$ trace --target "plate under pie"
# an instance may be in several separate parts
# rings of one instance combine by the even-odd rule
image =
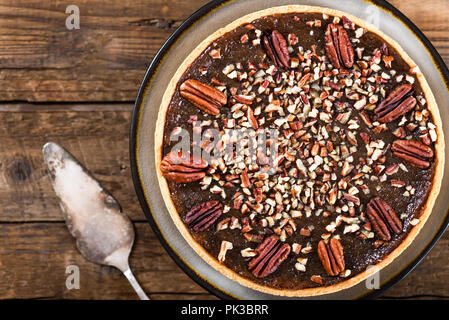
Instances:
[[[166,206],[176,226],[191,247],[212,267],[240,284],[265,293],[289,296],[311,296],[335,292],[355,285],[388,265],[413,241],[429,216],[440,189],[444,159],[444,141],[438,106],[427,82],[419,68],[395,41],[367,22],[343,12],[325,8],[302,6],[286,6],[268,9],[242,17],[207,38],[181,64],[166,90],[159,110],[155,134],[155,157],[158,180]],[[238,129],[249,129],[258,132],[277,129],[279,141],[276,172],[268,172],[268,165],[262,154],[255,159],[245,159],[245,153],[231,157],[225,156],[226,144],[247,143],[230,139],[227,133]],[[177,141],[171,141],[170,136],[182,128],[192,136],[196,130],[214,129],[221,134],[217,143],[223,150],[223,157],[209,161],[185,151],[173,151]],[[204,152],[217,146],[206,141],[199,146]]]

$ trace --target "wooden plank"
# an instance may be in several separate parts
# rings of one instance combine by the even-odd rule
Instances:
[[[110,135],[105,137],[93,136],[65,137],[55,136],[49,138],[44,136],[35,138],[19,137],[12,139],[3,138],[0,154],[0,170],[3,174],[0,178],[0,222],[56,221],[61,221],[62,217],[60,211],[58,201],[52,189],[42,158],[41,149],[45,142],[50,140],[59,143],[75,155],[114,196],[131,219],[138,221],[144,220],[144,216],[136,198],[130,172],[129,159],[127,151],[129,140],[125,137],[115,137]]]
[[[58,202],[53,192],[42,161],[41,148],[46,141],[51,140],[60,143],[82,161],[117,199],[127,214],[135,221],[145,221],[135,194],[130,174],[128,148],[128,130],[130,118],[130,111],[116,111],[104,104],[98,105],[69,105],[63,106],[71,110],[79,108],[91,111],[51,111],[48,105],[38,105],[36,108],[42,112],[31,112],[33,107],[11,105],[5,110],[15,110],[15,112],[0,112],[0,136],[2,143],[0,154],[0,235],[2,244],[0,254],[0,279],[7,269],[13,269],[17,272],[12,280],[13,286],[8,289],[4,297],[46,297],[101,298],[100,293],[76,292],[65,292],[64,287],[58,287],[60,291],[55,291],[56,284],[49,283],[44,286],[42,281],[31,279],[35,275],[22,261],[29,261],[41,266],[37,270],[64,268],[60,260],[54,260],[46,265],[49,253],[68,251],[63,255],[64,261],[74,261],[81,264],[89,276],[107,278],[102,272],[95,271],[79,257],[73,246],[73,241],[67,233],[63,224]],[[449,274],[444,257],[448,256],[449,233],[446,233],[443,239],[419,267],[410,275],[387,293],[387,297],[399,297],[420,295],[449,296],[447,289]],[[148,272],[154,276],[154,268],[165,270],[165,265],[172,261],[158,243],[146,223],[137,223],[136,261],[143,259],[140,272]],[[180,290],[169,287],[169,291],[160,292],[156,297],[163,298],[210,298],[207,295],[187,292],[187,296],[172,294]],[[108,298],[133,298],[132,293],[125,282],[119,288],[115,287],[109,288]],[[180,286],[196,286],[191,280],[185,277]],[[111,274],[114,280],[121,279],[121,275],[108,270],[107,275]],[[161,262],[147,265],[146,261],[152,257]],[[170,269],[176,279],[183,271]],[[32,251],[34,242],[38,243],[38,250]],[[154,246],[159,248],[155,255],[151,250]],[[25,250],[29,256],[21,257]],[[54,110],[62,110],[56,104]],[[131,106],[123,105],[123,110]],[[40,221],[53,223],[35,223]],[[2,255],[9,255],[8,260]],[[14,291],[14,286],[19,287]]]
[[[0,151],[0,222],[52,221],[61,221],[62,217],[60,211],[58,201],[53,191],[43,163],[41,149],[46,142],[51,141],[59,143],[66,148],[86,166],[117,199],[126,213],[134,220],[141,221],[145,219],[136,197],[132,180],[129,161],[128,143],[130,112],[126,111],[103,111],[81,112],[66,111],[62,112],[0,112],[0,137],[2,144]]]
[[[34,223],[30,224],[0,224],[0,240],[2,244],[0,248],[0,299],[10,298],[101,299],[136,299],[137,297],[124,276],[115,268],[93,264],[85,260],[77,251],[74,240],[67,231],[64,223]],[[185,275],[165,252],[147,223],[135,223],[137,238],[130,259],[131,268],[144,289],[153,298],[166,298],[175,293],[174,297],[210,298],[207,292]],[[65,285],[67,276],[65,272],[68,265],[75,265],[79,267],[80,273],[80,289],[68,290]]]
[[[70,111],[59,111],[55,112],[51,111],[35,112],[0,112],[0,137],[9,137],[13,138],[18,137],[56,137],[60,136],[64,137],[93,136],[114,136],[123,138],[128,136],[131,117],[131,112],[127,111],[101,111],[102,105],[98,106],[91,106],[91,111],[84,112]],[[67,106],[68,110],[72,107]]]
[[[449,21],[447,17],[449,13],[449,7],[446,0],[434,0],[423,2],[419,0],[409,0],[405,1],[395,0],[390,0],[389,2],[409,18],[429,39],[439,52],[446,64],[449,64]]]
[[[118,271],[112,268],[96,266],[84,260],[76,250],[73,238],[68,234],[55,196],[42,161],[41,148],[44,143],[50,140],[60,143],[85,164],[102,183],[117,199],[126,213],[135,221],[146,221],[136,224],[136,242],[131,259],[136,275],[148,291],[155,292],[152,299],[209,299],[214,298],[188,278],[174,263],[156,239],[144,217],[135,195],[129,168],[128,135],[131,105],[67,105],[62,108],[58,105],[40,105],[34,106],[10,104],[2,107],[15,112],[0,112],[0,138],[2,142],[0,153],[0,229],[0,279],[0,298],[45,298],[108,299],[135,299],[136,297],[128,283]],[[65,267],[69,264],[77,264],[81,271],[81,289],[70,291],[65,288]],[[64,109],[89,111],[60,111]],[[32,112],[35,106],[41,112]],[[37,223],[31,221],[49,221],[46,223]]]
[[[165,0],[110,1],[106,2],[99,0],[80,0],[75,3],[80,8],[80,30],[66,30],[65,21],[68,16],[65,12],[68,3],[57,1],[46,1],[26,0],[16,1],[0,0],[0,100],[49,101],[130,101],[134,100],[141,80],[151,59],[163,43],[178,25],[207,1]]]
[[[63,223],[40,223],[14,224],[0,224],[0,288],[0,298],[34,298],[109,299],[136,299],[131,288],[119,271],[109,267],[98,266],[83,259],[77,251],[73,240]],[[130,260],[133,271],[147,292],[156,294],[151,298],[185,298],[213,298],[189,278],[177,267],[161,246],[147,223],[135,223],[137,238]],[[387,292],[386,297],[393,298],[412,296],[430,296],[449,297],[449,273],[445,257],[449,256],[449,236],[446,235],[437,245],[421,265],[403,281]],[[65,286],[66,277],[65,268],[69,265],[77,265],[80,270],[80,290],[67,290]]]
[[[81,21],[80,30],[67,30],[65,26],[65,10],[67,3],[56,1],[23,0],[17,1],[0,0],[0,101],[134,101],[146,68],[154,55],[163,43],[179,24],[208,1],[164,0],[109,1],[105,3],[100,0],[80,0],[76,2],[80,9]],[[403,1],[393,0],[391,3],[397,7],[424,31],[440,52],[447,64],[449,60],[449,21],[447,17],[449,10],[446,0],[437,0],[427,1],[425,6],[418,0]]]
[[[446,232],[442,239],[439,241],[426,258],[419,264],[415,270],[402,280],[395,286],[385,293],[384,298],[394,299],[421,298],[428,298],[426,299],[437,298],[439,299],[444,298],[449,299],[449,289],[448,285],[449,281],[449,268],[447,264],[447,258],[449,255],[449,232]]]
[[[180,294],[175,293],[171,294],[158,294],[152,295],[152,299],[157,300],[218,300],[218,298],[213,295],[209,294]]]
[[[78,112],[89,112],[120,111],[127,111],[131,112],[135,104],[129,103],[109,103],[96,103],[95,104],[89,103],[20,103],[0,103],[0,112],[63,112],[67,111]]]

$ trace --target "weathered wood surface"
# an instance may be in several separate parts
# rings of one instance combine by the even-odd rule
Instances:
[[[28,224],[0,224],[0,289],[0,298],[71,298],[94,299],[137,299],[136,295],[121,272],[111,267],[102,267],[85,261],[78,253],[73,238],[69,235],[64,224],[60,223],[30,223]],[[150,296],[155,299],[162,298],[188,297],[193,298],[208,298],[207,294],[184,274],[172,261],[158,242],[147,223],[135,223],[135,227],[137,236],[135,246],[130,259],[131,266],[137,278]],[[66,289],[66,268],[69,264],[79,266],[80,276],[80,288],[71,290]]]
[[[215,299],[184,274],[171,259],[159,243],[142,213],[134,192],[129,164],[128,139],[131,104],[65,105],[66,106],[42,105],[4,104],[0,117],[0,298],[65,298],[88,299],[133,299],[137,298],[127,281],[118,270],[108,267],[98,266],[87,261],[77,252],[73,238],[69,235],[43,163],[41,148],[48,141],[54,141],[65,147],[87,167],[116,198],[135,224],[137,238],[131,258],[131,264],[136,276],[153,299]],[[68,291],[65,286],[66,276],[65,267],[73,264],[79,266],[81,274],[81,289]]]
[[[59,1],[20,0],[16,1],[0,0],[0,101],[133,101],[146,68],[154,55],[166,39],[182,21],[208,1],[204,0],[197,1],[181,0],[123,0],[119,1],[83,0],[75,1],[80,9],[81,22],[79,30],[66,30],[65,23],[67,2]],[[448,8],[446,0],[434,0],[428,1],[416,0],[398,1],[389,1],[401,10],[425,33],[438,49],[445,61],[449,63],[449,22],[447,18]]]
[[[63,223],[29,223],[27,224],[0,224],[0,298],[47,298],[96,299],[137,299],[128,282],[117,269],[99,266],[85,261],[77,252],[73,238],[69,235]],[[147,223],[135,223],[137,238],[130,260],[133,271],[147,293],[154,299],[209,299],[213,298],[186,276],[174,263],[161,246]],[[425,260],[416,270],[387,293],[386,298],[397,298],[420,297],[425,298],[449,296],[448,280],[449,276],[446,259],[449,254],[449,237],[447,233]],[[66,290],[65,283],[67,275],[65,271],[68,265],[77,265],[80,270],[80,290]]]
[[[37,221],[61,221],[59,205],[52,189],[44,166],[42,162],[42,145],[49,141],[57,142],[66,148],[86,166],[98,179],[102,180],[105,187],[113,193],[129,215],[135,220],[140,220],[144,219],[135,195],[129,167],[128,140],[130,117],[130,111],[111,111],[77,112],[0,112],[0,137],[1,141],[0,158],[0,167],[3,174],[0,177],[0,204],[1,210],[0,221],[16,222]]]
[[[132,104],[146,67],[159,47],[179,23],[206,2],[182,0],[123,1],[78,0],[77,4],[81,11],[81,30],[67,31],[64,24],[66,3],[59,1],[22,0],[12,1],[0,0],[0,292],[0,299],[17,298],[131,299],[137,298],[125,278],[114,268],[98,266],[84,260],[77,252],[74,241],[67,231],[42,161],[41,148],[46,141],[54,141],[65,147],[84,163],[102,183],[118,200],[135,225],[137,238],[131,258],[132,268],[146,291],[155,299],[210,299],[214,298],[184,274],[165,252],[146,221],[134,192],[129,165],[128,136]],[[383,298],[449,298],[449,269],[446,262],[449,255],[449,232],[443,238],[415,271],[386,293]],[[449,62],[449,8],[446,0],[406,1],[392,0],[432,41],[447,62]],[[81,290],[67,290],[65,268],[72,263],[78,265],[81,272]]]
[[[449,268],[447,264],[447,260],[449,256],[449,234],[447,231],[425,259],[419,264],[415,270],[384,294],[381,298],[400,299],[449,299]]]
[[[76,4],[80,10],[80,30],[66,30],[65,21],[68,15],[65,11],[70,2],[56,1],[22,0],[14,1],[0,0],[0,100],[43,101],[130,101],[134,100],[142,77],[151,59],[163,43],[178,25],[197,9],[208,1],[168,0],[122,0],[118,1],[78,0]]]
[[[129,166],[128,141],[128,132],[130,113],[124,104],[120,111],[100,105],[84,105],[81,111],[47,111],[49,106],[37,106],[39,112],[23,111],[24,107],[11,105],[9,110],[23,110],[11,112],[0,112],[0,138],[2,142],[0,153],[0,261],[0,298],[26,298],[135,299],[134,295],[127,282],[118,271],[108,267],[97,266],[84,260],[77,252],[73,240],[65,228],[56,198],[53,192],[42,161],[41,148],[44,143],[50,140],[60,143],[82,161],[86,166],[119,201],[124,211],[135,221],[137,240],[131,259],[132,267],[146,290],[156,299],[198,299],[213,298],[184,274],[165,252],[145,220],[134,193]],[[449,233],[447,233],[421,265],[410,275],[387,293],[387,297],[432,296],[449,296],[449,271],[445,257],[449,257]],[[71,264],[79,265],[81,272],[81,289],[69,291],[65,287],[65,267]],[[66,105],[67,109],[72,110],[81,107]]]

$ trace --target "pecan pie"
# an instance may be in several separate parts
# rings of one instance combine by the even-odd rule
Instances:
[[[179,68],[165,93],[158,116],[155,148],[159,183],[167,208],[177,227],[194,250],[215,269],[241,284],[260,291],[283,296],[310,296],[335,292],[355,285],[390,263],[412,242],[430,214],[440,187],[444,157],[444,144],[438,107],[427,83],[419,68],[394,40],[362,20],[339,11],[310,6],[283,6],[250,14],[217,31],[198,46]],[[270,135],[263,141],[264,151],[249,149],[260,134]],[[230,134],[239,130],[253,133],[237,138]],[[188,139],[184,147],[179,147],[179,140]]]

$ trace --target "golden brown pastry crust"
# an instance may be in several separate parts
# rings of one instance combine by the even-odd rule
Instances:
[[[344,12],[328,8],[297,5],[290,5],[266,9],[244,16],[212,34],[199,45],[189,55],[180,66],[170,82],[163,97],[157,119],[155,135],[155,159],[159,184],[167,208],[176,226],[185,239],[198,255],[216,270],[240,284],[255,290],[274,295],[294,297],[314,296],[332,293],[351,287],[366,279],[388,265],[406,249],[418,234],[429,217],[440,190],[444,164],[444,140],[441,119],[436,101],[426,80],[420,71],[416,74],[428,104],[428,108],[432,115],[436,126],[437,138],[435,145],[435,173],[432,188],[417,225],[412,228],[402,243],[380,262],[376,264],[374,268],[370,268],[363,272],[342,282],[329,286],[296,290],[276,289],[258,284],[242,277],[220,263],[195,241],[182,221],[172,201],[168,185],[159,168],[162,157],[164,128],[166,113],[179,79],[200,54],[214,41],[228,32],[243,24],[249,23],[262,17],[275,14],[298,13],[320,13],[339,17],[346,16],[354,23],[378,35],[394,48],[411,68],[417,66],[397,42],[372,25],[363,20]]]

